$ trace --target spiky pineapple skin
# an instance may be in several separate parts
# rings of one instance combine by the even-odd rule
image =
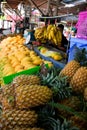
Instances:
[[[52,90],[46,86],[35,85],[27,86],[29,85],[25,86],[18,86],[15,91],[16,95],[16,99],[15,97],[16,101],[16,104],[17,108],[23,109],[24,108],[30,108],[35,107],[41,105],[43,105],[49,101],[52,97]]]
[[[3,96],[9,97],[7,96],[9,95],[14,95],[14,86],[11,82],[10,84],[7,84],[3,86],[2,87]]]
[[[45,129],[39,128],[34,127],[32,128],[28,128],[30,127],[26,128],[27,127],[23,128],[24,127],[20,128],[22,127],[16,127],[12,129],[9,128],[8,130],[43,130]],[[2,128],[4,129],[0,129],[3,130],[7,130],[6,128]]]
[[[31,128],[17,128],[19,127],[12,129],[14,130],[45,130],[41,128],[35,128],[37,127]]]
[[[13,109],[15,106],[15,101],[13,101],[10,103],[8,98],[4,97],[2,99],[2,109],[4,110],[9,109]]]
[[[76,72],[71,80],[70,84],[73,90],[78,93],[83,93],[85,88],[87,87],[87,68],[85,67],[80,67]]]
[[[26,127],[35,125],[35,124],[37,121],[38,115],[34,112],[36,111],[27,110],[29,111],[23,110],[19,110],[13,109],[15,110],[5,110],[3,111],[1,116],[0,119],[0,123],[2,126],[2,130],[6,129],[7,130],[11,129],[12,130],[13,130],[14,127]]]
[[[3,97],[1,93],[0,94],[0,104],[2,104],[2,98],[3,100],[2,96]]]
[[[1,100],[2,104],[2,108],[5,109],[13,109],[15,106],[15,92],[13,84],[10,84],[2,86],[2,102]],[[13,98],[13,101],[9,102],[11,101],[8,99]]]
[[[69,83],[71,79],[75,73],[78,69],[79,67],[80,69],[80,65],[77,61],[73,60],[71,61],[65,65],[65,67],[61,70],[59,75],[63,76],[67,76],[68,78]]]
[[[87,86],[84,90],[84,98],[86,102],[87,100]]]
[[[72,121],[72,125],[73,125],[79,128],[80,130],[87,130],[87,121],[86,121],[87,120],[87,113],[81,113],[82,115],[85,115],[86,120],[82,119],[81,117],[78,117],[78,116],[71,116],[70,119]],[[80,114],[80,113],[79,113]]]
[[[40,84],[40,78],[38,76],[34,75],[21,75],[19,76],[18,76],[13,79],[13,84],[16,86],[23,85],[27,84],[25,85],[31,85]]]

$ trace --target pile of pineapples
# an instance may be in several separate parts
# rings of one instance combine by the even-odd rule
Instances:
[[[83,95],[85,100],[87,101],[87,67],[79,65],[81,64],[77,62],[78,61],[73,60],[69,62],[60,73],[61,76],[67,76],[68,77],[68,81],[72,88],[74,92],[76,92],[78,94],[82,94]]]
[[[71,129],[78,130],[86,130],[87,126],[87,108],[86,104],[87,100],[87,95],[86,91],[87,91],[86,83],[87,73],[86,75],[87,68],[85,67],[81,67],[79,63],[74,60],[70,62],[61,70],[54,67],[52,68],[46,68],[46,66],[42,65],[40,71],[41,72],[37,75],[20,75],[14,78],[12,82],[13,83],[11,83],[7,85],[3,85],[1,88],[1,92],[0,96],[1,100],[1,104],[2,108],[1,109],[0,124],[1,130],[44,130],[73,130]]]
[[[12,83],[7,85],[2,86],[1,89],[1,101],[0,99],[2,106],[2,112],[0,118],[0,129],[3,130],[44,130],[40,128],[35,127],[38,120],[38,115],[35,110],[35,106],[36,107],[46,104],[52,97],[52,90],[46,86],[40,85],[40,78],[38,76],[34,75],[21,75],[14,78]]]
[[[70,120],[72,120],[73,124],[74,124],[81,130],[86,130],[87,128],[87,66],[82,66],[78,61],[74,60],[70,61],[60,72],[60,75],[63,76],[67,76],[67,80],[69,84],[72,89],[72,93],[73,97],[72,95],[69,99],[65,99],[61,101],[61,104],[66,105],[72,108],[73,108],[73,110],[77,111],[79,115],[85,118],[83,120],[81,117],[77,116],[73,116],[73,115],[69,113],[67,115],[66,111],[62,111],[60,110],[65,117]]]
[[[72,126],[76,126],[79,130],[86,130],[87,128],[87,69],[86,64],[84,64],[85,66],[76,60],[72,60],[71,62],[67,63],[65,67],[57,72],[57,71],[56,67],[53,71],[52,68],[47,75],[48,76],[43,75],[41,76],[43,80],[43,84],[46,85],[46,84],[52,89],[53,93],[53,101],[50,103],[55,110],[56,116],[57,119],[61,119],[61,116],[64,119],[68,120],[66,121],[71,121]],[[64,128],[63,129],[65,129],[65,127],[63,123]],[[67,130],[70,128],[68,127],[67,127]],[[57,130],[61,130],[62,128],[61,128]]]
[[[43,64],[42,65],[39,73],[35,75],[20,75],[16,77],[14,77],[13,81],[9,84],[1,86],[0,93],[1,114],[0,115],[0,130],[86,130],[87,128],[87,68],[86,66],[82,66],[78,61],[74,60],[70,61],[72,62],[67,63],[65,67],[63,69],[59,68],[58,69],[54,67],[48,68]],[[10,62],[11,63],[15,63],[17,62],[12,62],[13,59],[11,57]],[[4,52],[10,57],[8,51]],[[31,62],[26,58],[27,59],[23,61],[26,63],[25,61]],[[9,48],[9,52],[11,50],[12,53],[12,48]],[[30,52],[24,51],[25,53],[29,53],[30,56]],[[8,69],[10,73],[10,68],[8,65]],[[37,58],[33,56],[30,58],[34,58],[36,59]],[[22,62],[22,58],[20,61]],[[23,59],[23,54],[22,57]]]

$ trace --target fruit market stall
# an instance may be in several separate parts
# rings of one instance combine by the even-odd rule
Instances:
[[[43,59],[35,53],[35,51],[26,47],[26,45],[24,45],[25,40],[23,36],[18,34],[14,35],[11,35],[3,39],[0,44],[0,77],[1,81],[0,98],[0,129],[3,130],[21,130],[19,129],[28,130],[62,130],[62,129],[66,130],[66,129],[70,130],[74,129],[75,130],[86,130],[87,126],[87,79],[86,81],[87,75],[87,68],[82,66],[85,65],[86,67],[85,62],[87,59],[84,60],[83,65],[82,65],[80,61],[74,59],[61,68],[62,67],[57,67],[53,66],[52,62]],[[49,59],[48,53],[49,54],[50,54],[54,57],[57,53],[57,58],[61,58],[61,54],[60,56],[58,52],[52,54],[52,52],[49,53],[45,51],[49,51],[48,49],[42,46],[35,46],[41,53],[47,55]],[[48,63],[48,65],[44,64]],[[78,123],[81,122],[80,124]]]
[[[86,130],[87,126],[87,111],[86,100],[87,102],[86,82],[87,74],[85,73],[87,70],[85,67],[80,67],[80,65],[77,61],[73,60],[67,64],[62,70],[53,68],[49,69],[43,68],[46,66],[42,66],[42,67],[39,72],[40,72],[38,76],[36,72],[36,74],[26,75],[21,75],[14,77],[14,78],[11,83],[6,85],[2,85],[1,90],[0,96],[1,102],[1,113],[0,124],[1,130],[7,129],[10,130],[30,129],[31,130],[60,130],[63,128],[64,130],[68,129],[73,130],[71,129],[78,130]],[[78,123],[81,122],[80,124]]]
[[[70,61],[67,62],[67,58],[66,52],[59,49],[61,42],[62,36],[56,25],[50,23],[43,27],[37,28],[35,31],[35,35],[36,41],[33,41],[27,44],[25,44],[26,39],[23,36],[23,34],[10,34],[3,37],[0,42],[0,130],[87,130],[87,52],[84,48],[77,53],[76,53],[72,60],[70,57]],[[70,38],[76,43],[83,40],[79,39]],[[71,51],[69,55],[72,55]],[[84,42],[83,44],[87,45]],[[71,45],[70,48],[71,49]]]

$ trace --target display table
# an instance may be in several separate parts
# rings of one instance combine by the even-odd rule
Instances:
[[[70,42],[70,47],[68,51],[68,62],[74,59],[74,56],[76,52],[76,48],[80,48],[80,49],[84,48],[87,49],[87,40],[76,38],[71,37]]]

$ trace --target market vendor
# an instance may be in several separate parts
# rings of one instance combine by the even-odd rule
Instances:
[[[61,47],[57,47],[61,50],[66,51],[67,49],[68,41],[64,35],[63,33],[64,27],[64,25],[60,24],[59,23],[58,28],[61,32],[62,34],[62,36]]]
[[[34,40],[35,42],[34,30],[26,29],[24,32],[24,36],[26,40],[25,43],[26,44],[31,44]]]

